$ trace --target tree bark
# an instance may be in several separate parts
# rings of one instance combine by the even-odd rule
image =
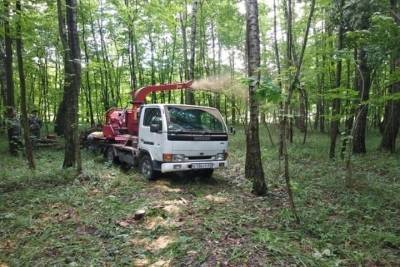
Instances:
[[[9,18],[10,20],[9,11],[9,0],[4,0],[3,5],[4,3],[4,17],[5,15],[4,24],[4,29],[5,51],[5,63],[6,85],[6,91],[5,89],[6,97],[6,102],[7,106],[11,107],[15,107],[14,89],[13,76],[13,68],[12,66],[13,60],[12,39],[10,31],[10,27]]]
[[[4,39],[1,39],[0,42],[0,84],[1,96],[2,100],[1,102],[3,106],[6,106],[7,104],[6,85],[7,81],[5,67],[5,62],[4,43]]]
[[[266,194],[267,190],[261,158],[260,144],[259,139],[259,124],[258,120],[259,110],[259,104],[256,98],[256,91],[259,84],[260,76],[260,43],[259,34],[258,11],[258,5],[257,0],[246,0],[246,36],[248,67],[248,74],[251,81],[249,88],[249,97],[250,119],[247,131],[246,146],[247,151],[246,156],[245,172],[247,178],[252,179],[253,183],[253,192],[257,195],[262,195]]]
[[[128,17],[129,21],[127,27],[128,25],[128,57],[129,61],[130,77],[130,83],[132,90],[136,90],[137,88],[137,80],[135,62],[135,50],[133,36],[133,30],[132,30],[134,26],[133,23],[134,22],[130,10]],[[129,0],[125,0],[125,5],[128,9],[130,7],[129,5],[130,1]]]
[[[330,134],[331,139],[329,156],[331,159],[335,158],[336,142],[337,137],[339,133],[340,115],[340,107],[341,103],[339,98],[334,98],[332,105],[332,114]],[[339,0],[339,21],[340,19],[339,25],[337,45],[337,50],[340,51],[343,49],[344,30],[343,23],[343,12],[344,0]],[[341,59],[339,58],[336,65],[335,84],[335,89],[338,91],[341,85],[342,63]]]
[[[64,133],[65,137],[65,150],[63,167],[66,168],[76,166],[79,172],[81,171],[80,152],[79,146],[78,111],[79,111],[78,100],[80,88],[81,70],[81,62],[80,64],[81,56],[77,26],[77,5],[76,0],[66,0],[66,11],[68,34],[69,60],[71,63],[70,73],[65,74],[69,76],[68,80],[70,81],[67,87],[66,87],[68,95],[66,103],[66,125]]]
[[[196,20],[197,18],[198,4],[198,0],[193,0],[192,5],[192,12],[191,31],[190,54],[189,75],[189,80],[194,80],[195,76],[194,74],[195,72],[195,62],[196,40],[196,36],[197,24]],[[185,90],[185,100],[186,104],[195,104],[194,100],[194,96],[193,92],[189,90]]]
[[[88,47],[86,39],[86,29],[85,25],[86,23],[83,13],[81,17],[82,21],[82,34],[84,50],[85,58],[85,62],[86,68],[85,72],[86,86],[86,100],[89,116],[91,127],[95,127],[94,114],[92,100],[92,89],[90,81],[89,68],[89,58]]]
[[[66,119],[65,115],[67,107],[66,106],[66,102],[68,98],[68,94],[66,92],[69,82],[69,77],[65,74],[70,72],[69,52],[68,45],[67,35],[65,21],[64,9],[61,0],[57,0],[58,25],[59,34],[63,52],[64,70],[64,82],[63,97],[59,105],[56,117],[54,128],[56,135],[63,135],[65,130]]]
[[[361,102],[357,112],[359,115],[357,120],[355,120],[353,142],[353,153],[359,154],[362,153],[366,153],[366,145],[365,141],[366,133],[367,120],[368,110],[368,105],[366,102],[369,98],[369,92],[371,83],[370,74],[370,69],[367,62],[367,53],[362,47],[358,54],[358,63],[356,72],[357,82],[357,89],[359,93],[360,101]]]
[[[181,32],[182,38],[183,58],[183,66],[184,78],[185,80],[189,80],[189,72],[188,67],[189,69],[187,50],[187,45],[186,26],[187,21],[186,4],[185,7],[185,12],[184,14],[180,14]]]
[[[13,72],[13,59],[12,40],[9,21],[10,17],[9,12],[9,0],[3,0],[4,8],[4,31],[5,53],[5,58],[4,62],[5,70],[5,76],[6,80],[4,93],[7,107],[15,109],[14,89]],[[8,133],[9,149],[10,152],[14,150],[13,146],[12,137],[10,133],[10,129],[8,129]]]
[[[396,151],[396,141],[399,129],[400,121],[400,100],[390,100],[386,103],[385,108],[384,119],[383,132],[380,147],[381,149],[395,153]],[[391,10],[394,18],[397,24],[400,25],[400,17],[397,0],[391,0]],[[392,56],[391,71],[394,72],[400,68],[400,56],[399,51]],[[393,95],[400,92],[400,80],[391,85],[389,90],[389,94]]]
[[[295,76],[290,79],[287,86],[287,94],[286,98],[284,102],[284,112],[282,120],[281,135],[282,149],[284,161],[284,175],[288,193],[290,205],[294,216],[297,223],[300,223],[300,219],[297,213],[296,208],[294,202],[291,184],[290,180],[289,167],[289,157],[286,138],[288,126],[288,117],[291,100],[295,86],[299,79],[305,51],[307,44],[309,31],[315,7],[315,0],[312,0],[311,7],[308,19],[305,33],[300,55],[299,59],[297,61],[296,71]],[[287,13],[286,17],[287,23],[287,67],[289,68],[293,67],[293,59],[292,18],[292,9],[291,0],[288,0],[286,4]]]
[[[23,46],[21,24],[21,4],[20,0],[16,0],[16,10],[18,19],[16,27],[17,33],[16,46],[18,66],[20,87],[20,93],[21,103],[20,101],[21,109],[21,113],[23,132],[25,147],[26,156],[28,161],[28,165],[30,169],[35,169],[35,164],[33,155],[32,146],[30,135],[30,131],[28,123],[27,107],[26,100],[26,93],[25,76],[23,62]]]

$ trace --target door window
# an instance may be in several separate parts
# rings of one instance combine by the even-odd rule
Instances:
[[[150,125],[153,120],[153,119],[158,118],[156,119],[161,119],[161,112],[159,108],[146,108],[143,120],[143,125],[146,126],[150,126]]]

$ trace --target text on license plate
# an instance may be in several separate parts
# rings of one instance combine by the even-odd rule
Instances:
[[[211,163],[193,163],[192,165],[192,169],[208,169],[213,168],[213,164]]]

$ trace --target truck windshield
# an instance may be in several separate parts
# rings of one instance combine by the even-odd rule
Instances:
[[[179,132],[202,133],[226,133],[226,130],[220,114],[217,110],[204,108],[185,107],[171,106],[167,106],[168,114],[168,132]]]

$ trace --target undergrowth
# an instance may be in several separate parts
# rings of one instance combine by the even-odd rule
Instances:
[[[353,157],[354,171],[354,187],[346,189],[344,181],[345,174],[344,163],[339,159],[331,162],[328,158],[328,138],[325,134],[313,133],[303,146],[300,134],[289,147],[290,167],[296,203],[301,219],[301,225],[295,225],[287,201],[287,197],[277,155],[277,147],[270,144],[265,130],[261,128],[263,166],[270,193],[264,197],[256,197],[250,193],[251,185],[244,177],[244,132],[240,129],[230,139],[230,165],[228,169],[220,171],[209,180],[181,175],[162,176],[155,182],[147,183],[135,169],[127,170],[104,162],[101,156],[83,151],[84,173],[77,176],[73,170],[61,170],[63,151],[46,148],[34,152],[38,168],[34,171],[28,170],[22,157],[8,157],[5,137],[0,138],[0,263],[12,266],[29,265],[69,265],[76,266],[99,265],[132,265],[141,266],[196,265],[261,266],[268,265],[345,266],[363,265],[376,266],[394,266],[400,263],[400,154],[391,155],[377,151],[380,136],[370,133],[367,155]],[[133,215],[139,208],[147,211],[143,220],[134,220]],[[278,136],[274,132],[275,144]]]

